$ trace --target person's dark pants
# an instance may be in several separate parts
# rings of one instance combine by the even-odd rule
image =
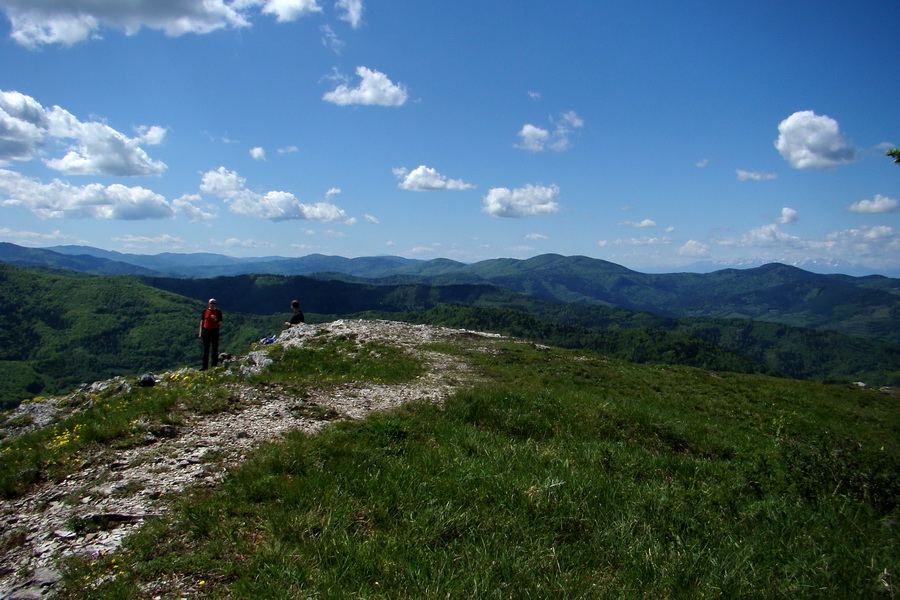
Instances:
[[[211,329],[203,328],[201,336],[203,343],[202,370],[206,370],[209,365],[210,351],[212,354],[212,366],[216,367],[218,363],[218,359],[219,329]]]

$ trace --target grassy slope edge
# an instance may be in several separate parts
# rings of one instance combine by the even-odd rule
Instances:
[[[361,421],[338,423],[316,436],[297,434],[263,448],[215,490],[198,490],[180,500],[175,511],[152,522],[117,554],[69,565],[67,597],[79,599],[201,596],[211,598],[637,598],[893,598],[900,551],[896,528],[900,493],[897,398],[873,391],[752,375],[718,374],[693,368],[630,364],[595,354],[496,340],[438,348],[466,357],[490,383],[472,385],[440,405],[414,404]],[[217,382],[211,379],[207,388],[193,388],[193,397],[216,396]],[[302,377],[303,365],[282,364],[278,370]]]

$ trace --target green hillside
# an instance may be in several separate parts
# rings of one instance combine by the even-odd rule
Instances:
[[[0,406],[13,406],[23,399],[71,390],[81,384],[120,375],[198,364],[200,352],[197,329],[204,302],[175,295],[126,278],[54,274],[27,270],[0,263]],[[220,351],[238,354],[245,352],[249,342],[271,332],[278,323],[275,319],[263,319],[235,313],[226,316]]]

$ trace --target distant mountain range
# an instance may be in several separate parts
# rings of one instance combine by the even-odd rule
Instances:
[[[868,337],[900,344],[900,279],[874,275],[859,277],[835,274],[823,275],[776,263],[748,269],[726,269],[709,273],[644,274],[607,261],[580,256],[541,255],[528,259],[494,259],[468,264],[446,259],[422,261],[391,256],[351,258],[315,254],[298,258],[273,257],[244,259],[208,253],[143,255],[119,253],[82,246],[61,246],[43,249],[27,248],[0,242],[0,261],[20,266],[54,268],[106,275],[126,274],[160,278],[210,278],[250,274],[305,275],[371,285],[490,285],[549,302],[608,306],[649,312],[669,318],[704,317],[752,319]]]

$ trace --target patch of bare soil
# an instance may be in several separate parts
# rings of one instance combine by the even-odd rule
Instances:
[[[143,444],[119,450],[109,449],[92,457],[81,456],[82,468],[61,480],[40,484],[23,497],[0,501],[0,596],[3,600],[50,598],[60,578],[59,559],[73,555],[97,555],[117,550],[125,536],[141,526],[146,519],[169,511],[169,499],[195,486],[214,486],[262,442],[273,440],[292,430],[314,432],[333,420],[363,418],[371,412],[389,409],[407,402],[421,400],[439,402],[459,386],[475,378],[468,366],[456,357],[421,347],[434,342],[447,341],[464,336],[469,343],[498,335],[387,321],[340,321],[316,325],[304,324],[284,331],[275,343],[293,347],[324,336],[346,336],[359,342],[380,341],[405,347],[424,359],[424,373],[412,382],[395,386],[360,381],[324,390],[307,390],[302,399],[277,384],[227,383],[229,410],[207,415],[192,415],[179,425],[162,426],[149,433]],[[8,422],[26,423],[32,428],[52,425],[65,416],[71,396],[24,404]],[[265,350],[249,353],[224,367],[231,374],[246,375],[263,370],[270,361]],[[118,379],[83,387],[76,394],[117,387],[125,389],[138,383]],[[166,379],[191,369],[160,375],[158,385],[166,385]]]

